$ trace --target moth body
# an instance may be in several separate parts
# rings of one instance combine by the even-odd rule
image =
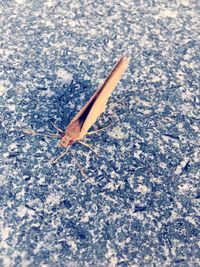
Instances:
[[[121,57],[107,78],[101,87],[97,89],[90,99],[85,105],[72,120],[67,127],[59,143],[60,147],[66,147],[73,144],[74,142],[83,138],[88,132],[91,126],[95,123],[97,119],[105,109],[106,105],[111,94],[114,89],[121,78],[128,65],[129,61],[128,57]]]
[[[77,120],[75,121],[70,123],[67,127],[59,143],[60,146],[62,147],[66,147],[73,144],[75,141],[80,139],[79,137],[81,129],[81,124],[79,120]]]
[[[73,144],[74,142],[73,138],[72,140],[71,137],[67,134],[63,135],[63,136],[59,142],[59,146],[62,147],[66,147]]]

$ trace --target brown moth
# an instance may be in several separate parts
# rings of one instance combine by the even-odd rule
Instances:
[[[101,87],[94,93],[90,99],[85,105],[72,120],[66,128],[59,143],[60,147],[67,147],[77,141],[81,140],[88,132],[91,126],[95,123],[97,119],[104,111],[109,98],[112,92],[121,78],[127,67],[129,62],[129,58],[125,57],[121,57],[105,81]]]

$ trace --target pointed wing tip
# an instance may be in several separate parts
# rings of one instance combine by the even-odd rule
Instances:
[[[127,65],[129,64],[130,58],[126,56],[122,56],[120,59],[120,61]]]

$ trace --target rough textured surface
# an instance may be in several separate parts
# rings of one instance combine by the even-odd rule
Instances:
[[[200,196],[199,183],[199,156],[198,152],[199,110],[199,28],[199,0],[155,1],[122,0],[110,1],[62,1],[54,0],[44,1],[8,0],[1,1],[0,96],[0,149],[1,153],[0,176],[0,266],[122,266],[199,266],[199,200]],[[79,144],[75,144],[72,151],[54,166],[49,163],[51,159],[61,154],[62,150],[57,145],[57,140],[23,134],[22,129],[31,128],[42,133],[55,130],[50,123],[54,122],[63,129],[94,91],[121,55],[128,55],[132,58],[129,69],[112,95],[106,111],[93,128],[97,129],[115,121],[115,125],[106,131],[86,138],[102,157],[97,157],[93,152]],[[77,167],[76,160],[84,167],[88,178],[84,178]]]

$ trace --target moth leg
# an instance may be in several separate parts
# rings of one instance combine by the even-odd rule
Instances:
[[[89,148],[90,148],[90,150],[94,152],[97,156],[100,156],[91,146],[90,144],[84,142],[79,140],[78,142],[83,145]]]
[[[53,123],[51,122],[52,125],[58,132],[63,133],[63,131]]]
[[[45,137],[56,138],[60,138],[60,135],[56,134],[44,134],[38,133],[32,130],[26,129],[25,130],[24,128],[23,133],[30,135],[36,136],[36,135]]]
[[[59,157],[55,158],[49,162],[52,164],[55,164],[56,163],[63,157],[68,153],[69,147],[69,145],[67,148]]]
[[[70,150],[70,151],[73,156],[74,161],[75,159],[75,163],[78,167],[82,176],[87,179],[88,179],[88,178],[85,173],[84,170],[84,169],[79,163],[75,156],[72,152],[72,150]]]
[[[115,123],[112,123],[107,126],[94,131],[91,131],[85,134],[88,135],[95,134],[101,131],[103,131],[107,129],[113,125]]]

